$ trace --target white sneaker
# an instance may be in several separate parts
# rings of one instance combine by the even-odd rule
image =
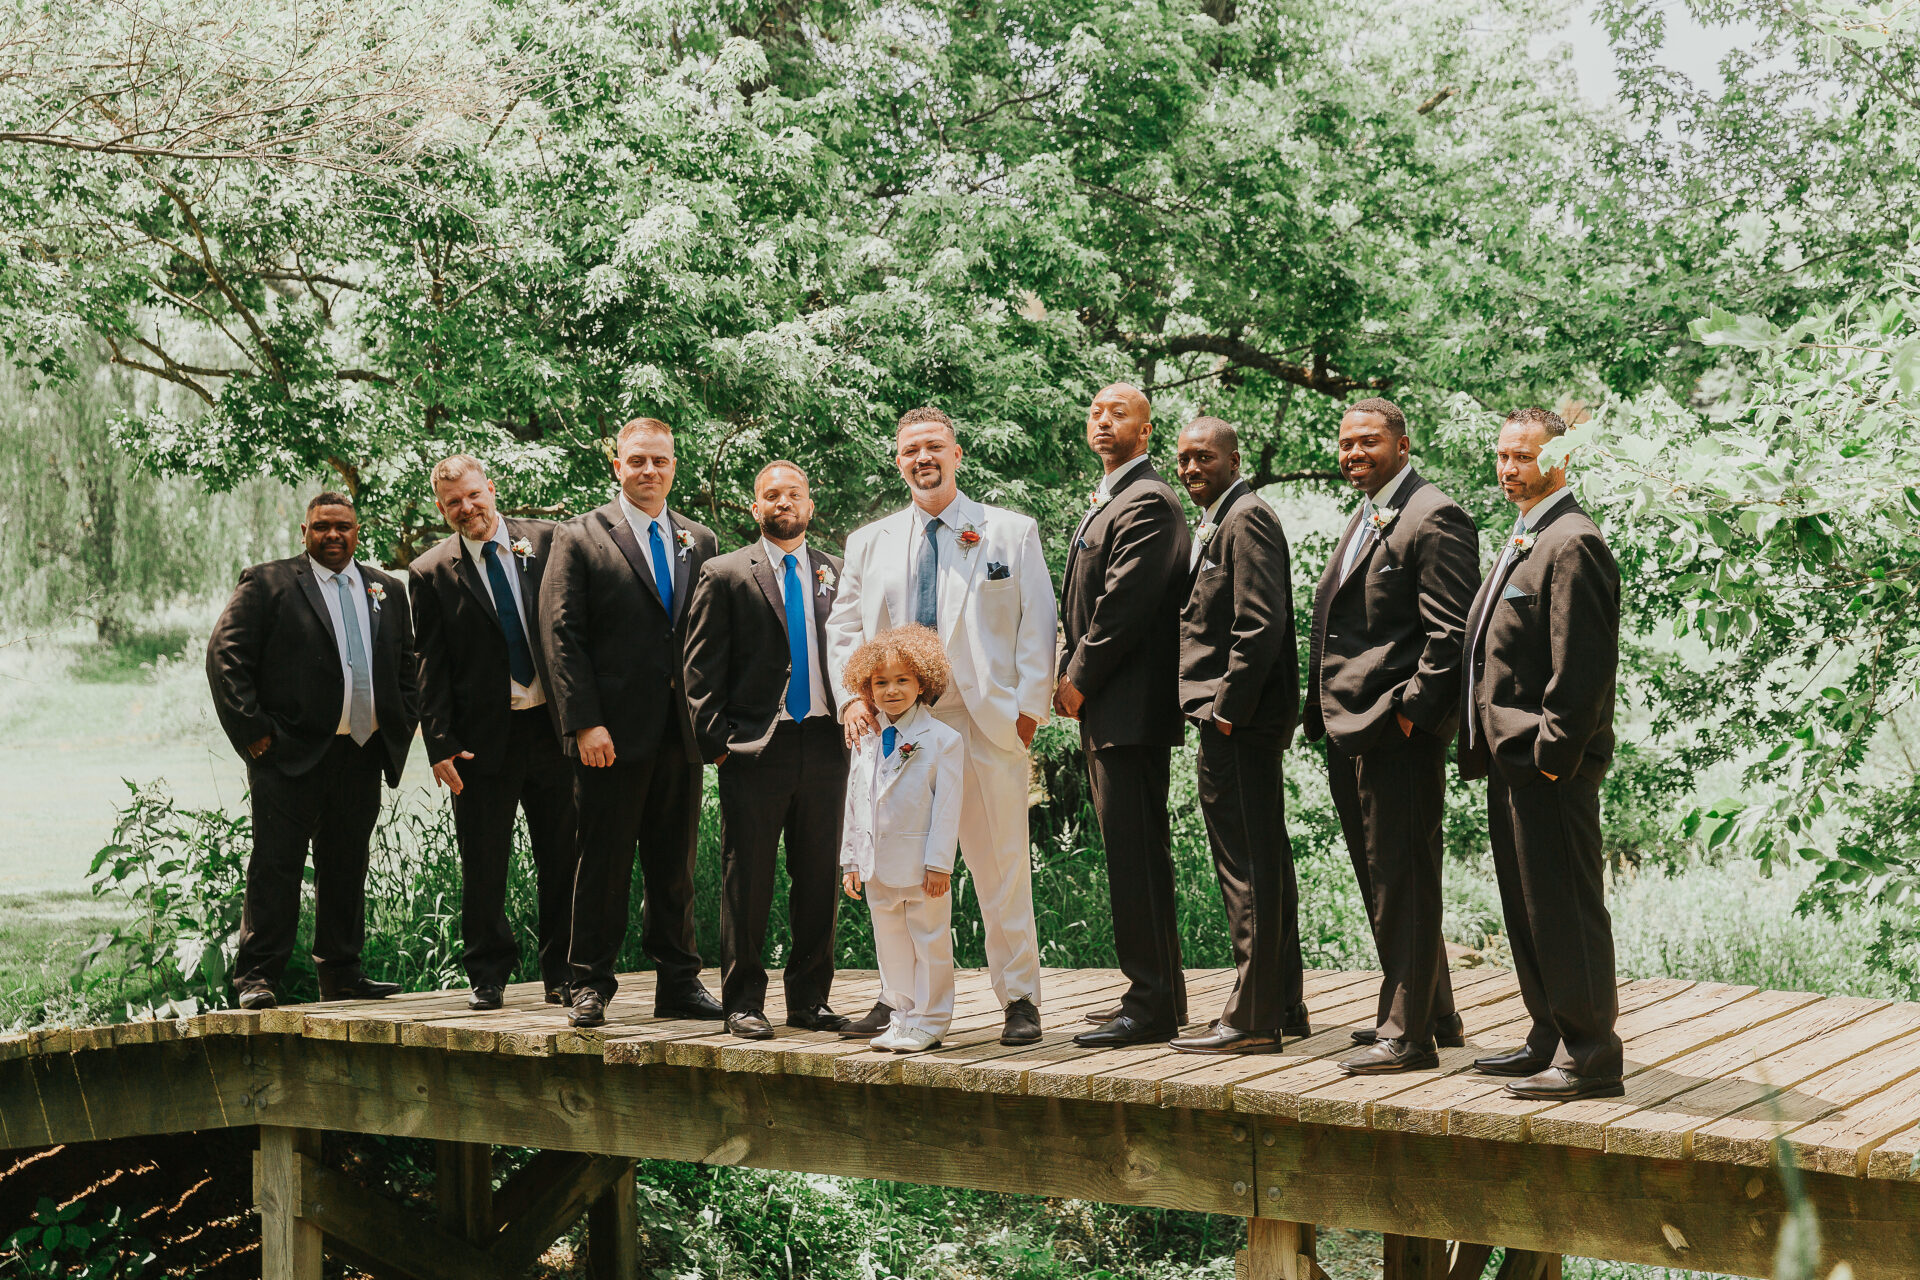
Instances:
[[[904,1028],[892,1033],[892,1040],[888,1047],[897,1053],[912,1053],[925,1051],[939,1046],[940,1042],[939,1038],[930,1032],[919,1028]]]
[[[891,1024],[868,1042],[871,1049],[879,1051],[892,1051],[898,1048],[900,1043],[898,1038],[902,1031],[897,1027]]]

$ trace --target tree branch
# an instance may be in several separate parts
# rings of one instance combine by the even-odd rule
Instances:
[[[1280,359],[1236,337],[1220,335],[1186,334],[1162,339],[1136,340],[1136,348],[1143,357],[1163,358],[1195,353],[1206,353],[1224,357],[1234,364],[1263,371],[1288,383],[1337,399],[1357,390],[1384,390],[1391,386],[1391,380],[1382,378],[1360,380],[1328,369],[1323,356],[1317,356],[1312,367]]]

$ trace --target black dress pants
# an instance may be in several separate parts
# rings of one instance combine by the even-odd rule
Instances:
[[[627,932],[634,864],[637,854],[644,883],[641,944],[656,968],[656,999],[672,998],[697,986],[701,963],[696,944],[694,917],[694,870],[701,787],[701,765],[689,762],[676,743],[650,756],[635,759],[619,758],[610,766],[595,768],[573,761],[579,840],[579,864],[574,883],[570,958],[574,988],[589,987],[610,1001],[616,989],[615,969]]]
[[[236,991],[257,985],[274,986],[282,976],[296,942],[304,867],[311,847],[316,899],[313,955],[323,998],[362,977],[359,961],[364,939],[364,899],[370,840],[379,814],[384,748],[377,734],[361,747],[345,734],[337,736],[313,769],[291,777],[271,763],[272,752],[248,765],[254,849],[248,863],[233,982]]]
[[[511,713],[509,744],[497,772],[477,773],[463,769],[463,791],[451,799],[462,868],[462,962],[472,986],[503,986],[511,980],[520,954],[504,907],[517,811],[525,811],[537,881],[539,973],[550,990],[570,983],[569,954],[573,895],[577,858],[573,768],[562,751],[547,707],[541,706]]]
[[[1348,755],[1329,744],[1327,754],[1329,785],[1384,973],[1375,1023],[1378,1037],[1424,1044],[1433,1039],[1438,1021],[1456,1016],[1443,939],[1442,840],[1447,742],[1422,730],[1405,737],[1396,725],[1381,743],[1358,755]]]
[[[1156,1028],[1178,1027],[1186,1022],[1186,995],[1178,932],[1168,803],[1171,747],[1128,745],[1085,749],[1094,806],[1106,853],[1115,947],[1122,972],[1131,983],[1120,1004],[1124,1014]]]
[[[784,967],[783,984],[788,1011],[826,1005],[834,976],[834,942],[839,891],[838,862],[848,766],[839,726],[829,716],[813,716],[801,723],[780,721],[763,750],[754,756],[731,755],[717,771],[723,846],[721,931],[722,1003],[727,1012],[763,1012],[767,982],[763,956],[779,848],[784,837],[789,884],[790,945]]]
[[[1575,775],[1550,782],[1544,775],[1510,786],[1497,765],[1489,778],[1488,803],[1490,837],[1506,926],[1523,1001],[1533,1023],[1527,1042],[1530,1050],[1582,1075],[1611,1076],[1622,1072],[1623,1049],[1614,1027],[1618,1016],[1614,943],[1604,895],[1604,854],[1600,821],[1599,780]]]
[[[1224,902],[1236,968],[1236,982],[1221,1018],[1225,1025],[1236,1030],[1277,1033],[1295,1020],[1290,1016],[1303,1000],[1303,968],[1298,922],[1297,882],[1285,822],[1281,751],[1275,747],[1223,734],[1209,722],[1201,726],[1197,765],[1198,794]]]

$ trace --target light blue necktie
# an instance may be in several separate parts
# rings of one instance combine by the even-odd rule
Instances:
[[[938,517],[928,520],[925,533],[926,542],[921,552],[917,574],[917,595],[916,622],[937,631],[938,553],[936,535],[943,522]]]
[[[888,725],[882,732],[883,756],[890,757],[894,750],[897,737],[897,728]]]
[[[783,556],[785,571],[783,583],[786,628],[788,634],[791,669],[785,704],[789,716],[796,722],[804,721],[811,710],[810,673],[804,603],[796,556],[790,553]]]
[[[334,578],[346,641],[346,654],[351,675],[351,685],[348,722],[350,734],[356,745],[363,745],[372,736],[374,715],[369,661],[359,622],[352,586],[344,573],[335,573]]]
[[[673,572],[660,531],[660,525],[657,520],[649,524],[649,538],[656,587],[671,624],[673,617]]]
[[[1344,582],[1374,531],[1370,518],[1374,510],[1372,499],[1363,499],[1360,522],[1348,546],[1339,581]]]

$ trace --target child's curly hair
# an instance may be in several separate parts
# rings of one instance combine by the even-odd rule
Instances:
[[[888,629],[861,645],[850,658],[843,674],[843,684],[848,691],[864,697],[869,695],[869,686],[875,672],[890,660],[897,660],[916,676],[921,686],[920,701],[930,705],[940,698],[950,678],[950,667],[937,633],[923,625],[911,624]]]

